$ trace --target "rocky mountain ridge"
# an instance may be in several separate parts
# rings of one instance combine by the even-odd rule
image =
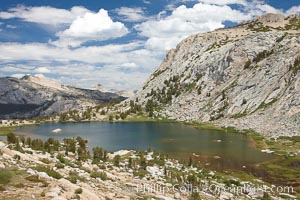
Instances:
[[[136,93],[138,91],[134,90],[121,90],[111,89],[107,89],[100,84],[98,84],[93,87],[92,88],[92,89],[101,91],[102,92],[106,92],[118,94],[119,96],[128,97],[133,97]]]
[[[169,118],[182,121],[208,122],[223,126],[232,126],[242,129],[253,129],[266,135],[299,135],[300,131],[300,21],[298,14],[287,17],[275,14],[269,14],[247,22],[242,23],[233,28],[221,29],[208,33],[192,35],[178,44],[176,48],[169,51],[159,68],[151,75],[142,88],[132,100],[144,105],[152,104],[154,116]]]
[[[43,116],[47,116],[64,112],[75,109],[80,110],[95,106],[100,103],[104,103],[117,98],[125,99],[117,94],[107,92],[107,93],[94,90],[84,89],[63,85],[51,79],[46,78],[40,75],[36,76],[30,76],[28,75],[20,79],[9,77],[0,77],[0,119],[21,118],[29,118]]]

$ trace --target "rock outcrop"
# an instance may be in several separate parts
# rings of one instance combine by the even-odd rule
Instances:
[[[113,99],[118,98],[125,99],[122,97],[113,93],[108,93],[92,90],[77,88],[63,85],[53,80],[44,77],[40,75],[36,76],[26,76],[20,79],[9,77],[0,77],[0,118],[3,119],[17,118],[19,119],[53,115],[75,109],[83,109],[97,105],[97,104],[107,102]]]
[[[176,48],[169,51],[159,68],[151,75],[142,88],[132,100],[138,99],[141,104],[145,104],[150,101],[156,108],[154,114],[159,117],[165,117],[181,121],[211,122],[223,126],[232,126],[242,129],[253,129],[263,134],[272,136],[281,135],[300,135],[300,18],[296,15],[286,17],[279,15],[269,14],[253,20],[241,23],[235,27],[217,30],[209,33],[192,35],[178,44]]]

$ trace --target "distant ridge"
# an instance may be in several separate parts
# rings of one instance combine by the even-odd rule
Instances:
[[[0,119],[23,118],[28,118],[53,115],[73,110],[83,110],[89,107],[93,107],[100,103],[104,103],[116,98],[123,99],[126,98],[110,92],[104,92],[93,90],[77,88],[70,86],[66,86],[52,79],[47,78],[42,75],[26,75],[20,79],[9,77],[0,77]]]

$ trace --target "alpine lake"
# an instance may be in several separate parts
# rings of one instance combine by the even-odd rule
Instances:
[[[201,166],[217,170],[237,170],[246,171],[252,169],[257,164],[272,160],[277,156],[265,153],[256,147],[255,143],[251,137],[244,134],[223,130],[197,129],[190,125],[178,123],[150,122],[96,122],[72,123],[45,123],[34,125],[23,126],[14,131],[15,133],[45,140],[51,137],[57,139],[70,138],[80,136],[88,141],[90,151],[94,146],[99,146],[110,151],[127,150],[146,150],[150,148],[166,154],[170,157],[180,160],[187,160],[191,158],[197,162]],[[56,129],[62,129],[59,133],[52,133]]]

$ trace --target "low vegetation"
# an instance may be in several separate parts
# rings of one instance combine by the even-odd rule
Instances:
[[[272,28],[268,26],[265,26],[262,22],[256,21],[255,21],[245,24],[247,27],[247,29],[255,32],[268,32],[272,30]]]
[[[63,177],[61,174],[56,171],[55,171],[48,167],[42,166],[35,166],[37,167],[33,167],[33,169],[39,172],[45,172],[47,175],[56,179],[59,179]]]
[[[299,17],[295,17],[291,19],[290,18],[289,25],[288,23],[285,27],[286,30],[299,30],[300,28],[300,21]]]
[[[168,156],[156,151],[149,149],[146,151],[140,151],[136,152],[133,158],[131,154],[123,156],[116,155],[110,160],[107,151],[100,147],[93,147],[91,156],[87,149],[87,141],[79,137],[77,138],[66,138],[61,142],[57,142],[50,138],[46,141],[35,142],[40,145],[34,146],[41,152],[48,152],[49,146],[44,144],[47,143],[51,144],[50,153],[55,155],[58,161],[53,164],[53,160],[43,159],[43,162],[47,165],[38,165],[31,168],[39,172],[44,172],[49,176],[55,179],[65,178],[75,185],[79,182],[85,182],[88,180],[81,176],[74,170],[70,170],[68,174],[63,174],[58,171],[66,166],[83,170],[88,173],[91,178],[105,181],[111,179],[106,172],[114,168],[131,169],[134,177],[150,180],[152,176],[147,167],[156,167],[163,170],[164,178],[167,183],[176,184],[190,184],[197,185],[201,184],[201,180],[204,180],[209,177],[216,181],[229,186],[234,185],[239,186],[242,181],[252,181],[256,178],[246,173],[240,173],[235,172],[230,175],[227,173],[217,173],[213,175],[208,174],[211,171],[206,169],[192,156],[178,163],[180,167],[175,168],[169,165],[166,161],[171,162]],[[259,165],[257,169],[262,170],[267,174],[263,178],[273,183],[283,184],[285,181],[294,186],[298,190],[297,182],[293,181],[300,177],[299,170],[300,164],[300,160],[299,156],[291,156],[295,154],[288,154],[284,154],[276,160]],[[18,145],[21,151],[22,148],[31,146],[33,140],[11,134],[7,136],[11,148],[15,149]],[[267,140],[260,135],[250,131],[245,131],[245,133],[251,136],[261,148],[265,148],[276,149],[277,142],[273,144],[271,140]],[[0,186],[9,184],[15,173],[9,170],[0,171]],[[187,123],[197,128],[206,129],[225,130],[208,124]],[[36,175],[26,176],[25,180],[35,183],[48,184]],[[297,146],[300,140],[299,137],[283,137],[276,139],[280,141],[288,141]],[[99,168],[96,170],[92,170],[82,167],[82,163],[89,160]],[[73,192],[77,195],[84,193],[78,188]],[[229,127],[225,131],[232,132],[239,132]],[[196,194],[191,194],[190,198],[198,198]],[[22,185],[18,183],[14,183],[15,187],[21,187]],[[146,159],[150,154],[153,159]],[[59,169],[52,170],[54,165]],[[196,171],[190,170],[195,168]],[[200,174],[197,170],[201,170]],[[235,179],[231,179],[232,175]]]
[[[292,70],[295,75],[299,70],[300,72],[300,57],[297,57],[294,62]]]
[[[273,48],[272,50],[265,50],[261,52],[259,52],[253,60],[253,62],[257,63],[270,56],[274,53],[274,52]]]
[[[284,39],[288,34],[286,31],[282,36],[276,39],[276,42],[279,43],[284,40]]]
[[[0,127],[0,136],[5,136],[10,133],[14,131],[13,130],[16,128],[11,126],[9,127]]]
[[[108,179],[107,176],[108,175],[104,172],[102,172],[94,171],[90,173],[90,176],[93,178],[99,178],[104,181]]]
[[[10,181],[12,177],[13,176],[11,171],[6,169],[1,169],[0,172],[0,184],[8,184]]]

